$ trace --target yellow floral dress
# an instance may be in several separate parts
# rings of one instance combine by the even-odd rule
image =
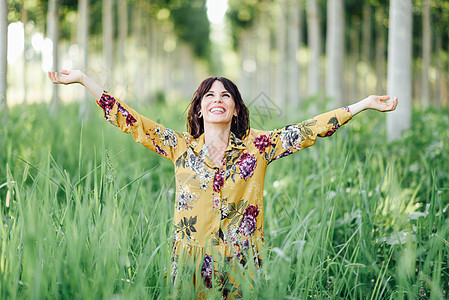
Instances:
[[[175,279],[178,267],[177,263],[181,255],[187,254],[196,261],[199,276],[207,287],[212,287],[212,281],[219,287],[225,297],[230,294],[239,296],[238,283],[224,271],[226,265],[237,263],[244,267],[252,260],[258,268],[262,264],[261,252],[264,246],[264,216],[263,199],[264,179],[267,166],[275,160],[289,155],[314,144],[317,136],[324,137],[332,134],[352,117],[348,107],[340,108],[320,115],[312,119],[271,131],[251,129],[243,139],[239,139],[231,132],[221,166],[216,166],[209,157],[207,148],[204,142],[204,135],[194,139],[189,133],[174,131],[142,116],[121,101],[104,91],[97,103],[104,111],[105,118],[123,132],[132,134],[134,140],[173,162],[175,167],[176,186],[174,224],[174,236],[172,274]]]

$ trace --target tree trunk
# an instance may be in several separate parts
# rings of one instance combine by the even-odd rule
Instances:
[[[128,33],[128,9],[127,0],[119,0],[118,5],[118,21],[119,25],[118,36],[118,43],[117,47],[119,64],[121,65],[125,65],[126,63],[125,49],[126,41]]]
[[[308,69],[308,90],[307,92],[308,96],[314,96],[318,94],[320,90],[320,58],[321,52],[320,29],[320,24],[318,6],[318,0],[307,0],[307,14],[308,46],[311,58]]]
[[[343,0],[328,0],[327,16],[326,59],[327,63],[326,78],[326,96],[332,99],[335,104],[334,106],[343,106],[344,70],[344,19]]]
[[[442,46],[442,36],[441,34],[436,36],[435,54],[435,63],[437,70],[436,74],[435,87],[433,100],[435,107],[440,108],[441,106],[442,101],[441,94],[441,84],[442,78],[444,78],[442,75],[442,60],[441,56]]]
[[[286,57],[286,5],[285,0],[278,0],[275,4],[277,13],[276,18],[277,28],[276,39],[277,60],[276,67],[276,101],[281,107],[285,107],[286,99],[285,75],[286,63],[285,65]]]
[[[299,1],[295,0],[289,0],[287,14],[288,28],[287,37],[288,35],[287,46],[287,94],[288,104],[291,104],[294,111],[298,109],[300,100],[299,97],[299,82],[300,84],[299,75],[299,63],[297,57],[297,53],[300,47],[301,24],[300,21],[301,14],[300,10]]]
[[[103,34],[102,32],[103,42],[103,66],[107,71],[111,72],[113,67],[113,51],[114,47],[113,38],[113,5],[112,0],[103,0],[102,5],[103,5],[102,18]]]
[[[79,0],[78,3],[78,42],[80,50],[79,61],[79,69],[86,70],[88,63],[88,45],[89,25],[88,21],[89,11],[89,0]],[[80,115],[83,120],[87,120],[89,116],[90,97],[87,89],[83,89],[83,98],[80,107]]]
[[[431,34],[430,2],[430,0],[423,0],[423,17],[422,21],[423,31],[422,56],[422,81],[421,88],[422,96],[421,94],[423,108],[427,108],[430,103],[430,94],[429,71],[431,59],[431,53],[432,49],[431,40],[432,39]]]
[[[8,7],[7,0],[0,0],[0,117],[2,117],[2,123],[5,123],[7,115],[7,100],[6,96],[7,88],[7,41],[8,21],[7,17],[8,11]]]
[[[26,44],[26,40],[27,34],[26,29],[26,25],[28,21],[27,10],[25,6],[26,1],[22,1],[21,12],[21,20],[24,26],[24,49],[22,58],[23,60],[23,68],[22,72],[23,72],[22,76],[23,90],[23,99],[22,103],[24,106],[27,102],[27,66],[26,51],[27,53]]]
[[[383,23],[384,17],[384,13],[385,11],[382,6],[376,7],[376,19],[377,23],[376,36],[376,48],[375,46],[376,56],[375,60],[376,62],[376,79],[377,77],[376,86],[376,94],[384,94],[385,88],[385,75],[386,71],[385,64],[385,54],[386,50],[385,39],[385,27]]]
[[[262,10],[256,26],[258,39],[257,50],[257,55],[256,59],[258,67],[258,88],[263,92],[268,95],[272,96],[271,82],[270,61],[270,52],[271,48],[270,41],[270,28],[271,22],[269,10],[269,5],[266,0],[265,4],[262,8]]]
[[[412,101],[412,78],[411,74],[412,56],[412,4],[411,0],[391,0],[390,5],[390,24],[388,46],[388,84],[388,94],[392,96],[397,96],[400,100],[400,104],[395,111],[387,115],[387,131],[389,141],[394,141],[400,138],[402,131],[409,129],[411,125]]]
[[[371,50],[372,46],[371,41],[371,35],[372,31],[371,20],[372,8],[370,2],[366,1],[363,7],[362,30],[362,49],[361,47],[362,54],[362,58],[364,66],[360,79],[361,83],[361,90],[364,95],[371,94],[369,87],[368,76],[370,71],[371,61]]]
[[[53,45],[53,49],[52,56],[53,60],[52,69],[55,71],[59,71],[59,0],[49,0],[48,8],[47,21],[47,35],[52,41]],[[58,84],[52,84],[52,98],[50,110],[53,113],[59,105],[58,88]]]

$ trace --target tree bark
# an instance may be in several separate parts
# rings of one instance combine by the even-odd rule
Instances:
[[[3,124],[6,120],[7,114],[7,100],[6,96],[7,88],[7,40],[8,22],[7,16],[8,12],[8,7],[7,0],[0,0],[0,117],[2,117]]]
[[[52,41],[53,45],[53,49],[52,56],[53,60],[52,69],[55,71],[59,71],[59,0],[49,0],[47,18],[47,35]],[[52,98],[50,110],[52,113],[56,110],[59,105],[59,101],[58,92],[59,89],[57,84],[52,84]]]
[[[376,90],[377,94],[382,94],[385,89],[385,75],[386,71],[385,64],[385,54],[386,50],[385,37],[385,27],[383,23],[385,11],[382,6],[376,7],[376,18],[377,24],[376,35],[376,45],[375,49],[376,53],[376,79],[377,77],[376,84]]]
[[[308,46],[311,57],[308,68],[308,90],[307,92],[308,96],[314,96],[318,94],[320,90],[320,58],[321,52],[320,29],[320,23],[318,7],[318,0],[307,0],[307,14]]]
[[[23,23],[24,27],[24,49],[22,58],[23,60],[23,66],[22,64],[23,69],[22,72],[23,72],[22,76],[23,90],[23,99],[22,103],[24,106],[27,102],[27,66],[26,51],[27,53],[26,44],[26,40],[27,34],[26,30],[28,19],[27,10],[25,6],[26,1],[22,1],[21,12],[21,22]]]
[[[441,94],[441,82],[444,77],[442,75],[442,60],[441,56],[442,46],[442,36],[441,34],[436,36],[435,54],[435,63],[437,71],[436,73],[437,75],[435,82],[434,96],[433,99],[434,99],[433,103],[435,107],[440,108],[441,106],[442,101]]]
[[[277,102],[281,107],[285,107],[286,99],[285,73],[286,61],[286,36],[287,32],[286,19],[286,5],[285,0],[279,0],[275,3],[277,10],[276,21],[277,25],[276,27],[277,31],[276,38],[277,57],[276,68],[276,98]]]
[[[89,13],[89,0],[79,0],[78,3],[78,42],[80,51],[79,60],[79,66],[81,70],[86,70],[88,63],[88,47],[89,23],[88,19]],[[89,117],[90,109],[89,111],[90,101],[90,96],[87,90],[85,88],[83,91],[83,98],[80,107],[80,115],[82,119],[87,120]]]
[[[431,32],[430,4],[430,0],[423,0],[423,17],[422,21],[423,31],[422,56],[422,81],[421,88],[422,96],[421,94],[423,108],[427,108],[430,104],[430,94],[429,71],[431,59],[431,53],[432,49],[431,40],[432,39]]]
[[[287,44],[287,94],[288,104],[291,104],[294,111],[298,109],[300,100],[299,85],[300,85],[299,74],[299,63],[297,57],[297,53],[300,47],[301,25],[300,21],[301,14],[300,10],[299,1],[295,0],[289,0],[288,5],[287,16],[288,26],[287,37],[288,35]]]
[[[326,96],[334,101],[335,106],[343,106],[344,72],[344,17],[343,0],[328,0],[327,15],[326,60],[327,64],[326,77]]]
[[[113,48],[114,43],[113,38],[113,5],[112,0],[103,0],[102,5],[103,5],[102,18],[103,34],[102,32],[103,41],[102,39],[103,45],[103,66],[106,70],[111,72],[113,68],[113,52],[114,46]]]
[[[371,38],[372,31],[371,20],[372,8],[370,2],[366,1],[363,6],[362,29],[362,45],[361,49],[362,53],[362,58],[364,66],[361,76],[360,81],[361,79],[361,88],[362,94],[366,95],[371,93],[369,89],[368,76],[370,71],[371,61],[371,47],[372,49]]]
[[[118,21],[119,25],[118,32],[118,44],[117,46],[119,64],[124,65],[126,64],[125,48],[128,32],[128,9],[127,0],[119,0],[118,4]]]
[[[400,99],[400,103],[395,111],[387,114],[387,132],[389,141],[394,141],[400,138],[402,131],[409,129],[411,125],[412,101],[412,67],[412,4],[411,0],[391,0],[390,5],[390,24],[388,44],[388,73],[387,84],[388,94],[392,96],[396,96]]]
[[[272,74],[270,71],[270,52],[271,48],[270,41],[270,30],[271,22],[269,10],[269,5],[268,1],[265,1],[261,9],[261,13],[256,25],[258,41],[257,50],[257,55],[256,59],[258,68],[258,77],[257,75],[258,83],[258,88],[268,95],[272,95],[272,88],[271,86],[272,82],[271,78]]]

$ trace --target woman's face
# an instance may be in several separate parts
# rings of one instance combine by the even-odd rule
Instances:
[[[207,123],[222,124],[231,124],[233,116],[237,116],[237,112],[235,108],[234,100],[231,94],[225,88],[223,84],[219,80],[215,80],[212,85],[209,91],[205,93],[202,99],[201,104],[201,112],[204,122],[205,127]]]

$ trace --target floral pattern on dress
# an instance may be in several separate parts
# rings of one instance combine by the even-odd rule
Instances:
[[[254,142],[255,147],[258,149],[260,154],[262,154],[265,150],[266,147],[270,146],[271,143],[270,138],[268,135],[260,135],[255,138],[253,144]]]
[[[241,156],[238,162],[236,163],[239,165],[240,171],[240,177],[246,181],[248,177],[252,177],[254,173],[254,169],[255,169],[257,165],[257,161],[254,155],[244,152]]]
[[[243,297],[235,278],[227,274],[223,266],[241,264],[251,273],[251,268],[247,268],[249,262],[254,262],[257,269],[263,261],[261,255],[264,243],[263,196],[263,186],[266,167],[270,162],[294,153],[315,143],[316,138],[332,134],[352,117],[348,108],[341,108],[302,122],[271,131],[250,129],[242,139],[237,138],[231,131],[221,167],[217,168],[205,153],[204,134],[196,138],[185,132],[174,131],[140,115],[129,106],[105,92],[97,102],[104,112],[106,119],[125,133],[131,133],[135,140],[155,152],[169,159],[174,163],[176,180],[176,193],[174,199],[174,212],[173,261],[170,269],[175,282],[179,272],[177,263],[181,255],[204,261],[195,262],[207,287],[217,286],[224,297]]]
[[[291,125],[286,127],[284,128],[286,129],[282,130],[280,138],[282,142],[282,147],[284,150],[298,147],[301,141],[301,129],[296,125]]]
[[[209,288],[212,288],[212,266],[213,264],[212,257],[207,254],[205,254],[201,270],[201,276],[203,277],[205,285]]]
[[[213,189],[215,192],[219,192],[224,184],[224,171],[220,169],[217,169],[215,173],[215,174],[213,182]]]
[[[180,212],[184,210],[192,210],[193,206],[189,205],[195,200],[195,195],[191,193],[188,189],[189,188],[183,188],[181,185],[179,188],[179,192],[176,199],[176,207],[178,212]]]

